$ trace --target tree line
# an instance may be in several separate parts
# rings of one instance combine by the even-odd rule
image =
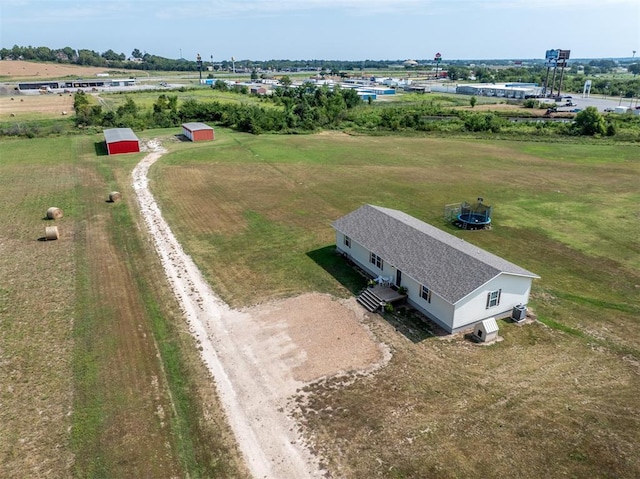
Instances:
[[[340,126],[345,117],[347,111],[359,105],[361,100],[356,91],[349,89],[318,87],[310,83],[294,88],[278,88],[273,96],[266,100],[276,104],[268,107],[254,104],[188,100],[179,105],[177,96],[161,94],[154,103],[151,110],[142,110],[131,97],[127,97],[124,104],[112,111],[105,111],[102,106],[93,104],[85,92],[77,92],[74,96],[75,121],[77,126],[126,127],[135,129],[166,128],[180,125],[184,122],[193,121],[208,122],[250,133],[311,131],[322,128],[335,128]],[[229,89],[224,82],[219,81],[213,85],[213,89]],[[239,94],[248,93],[245,87]]]
[[[329,87],[306,83],[296,87],[280,87],[269,97],[260,97],[264,105],[239,102],[200,101],[189,99],[179,104],[177,95],[160,94],[151,109],[141,109],[131,97],[127,97],[125,103],[114,110],[105,111],[103,106],[92,104],[89,96],[80,91],[74,96],[75,122],[78,127],[126,127],[138,129],[179,127],[183,122],[200,121],[255,134],[268,133],[302,133],[328,129],[348,129],[370,134],[391,133],[408,134],[426,132],[445,134],[469,133],[478,134],[502,134],[512,136],[605,136],[634,141],[640,141],[640,115],[602,115],[593,106],[577,114],[573,121],[545,121],[531,117],[530,122],[523,118],[516,122],[504,115],[494,112],[480,112],[441,106],[437,98],[399,106],[364,103],[354,90]],[[214,89],[230,89],[223,81],[213,84]],[[244,89],[235,88],[240,99],[250,93]],[[472,96],[470,103],[474,105]]]
[[[332,90],[309,83],[297,87],[280,87],[269,97],[260,97],[260,104],[246,102],[242,99],[251,93],[244,87],[232,87],[238,96],[238,102],[190,99],[180,102],[177,95],[161,93],[150,108],[142,108],[131,96],[126,95],[124,103],[113,110],[97,104],[91,95],[79,92],[74,95],[75,118],[41,121],[0,123],[0,136],[21,136],[30,138],[89,130],[97,132],[104,128],[125,127],[137,130],[178,127],[185,122],[199,121],[255,134],[268,133],[288,134],[313,132],[323,129],[335,129],[358,132],[364,134],[398,134],[475,135],[510,138],[586,136],[604,137],[616,140],[640,142],[640,115],[604,114],[591,107],[564,121],[546,121],[534,115],[522,114],[515,122],[507,113],[474,111],[474,96],[469,99],[470,110],[444,106],[450,99],[433,95],[416,102],[408,102],[403,105],[363,102],[354,90],[337,88]],[[230,89],[223,81],[214,83],[214,89]],[[535,100],[531,100],[529,108],[537,108]]]
[[[273,59],[264,61],[252,60],[241,60],[233,61],[226,59],[214,62],[211,55],[209,60],[204,55],[201,66],[196,60],[178,59],[171,59],[134,49],[129,56],[110,49],[104,52],[67,47],[55,49],[44,46],[37,47],[13,45],[13,48],[0,48],[0,58],[7,59],[66,63],[79,65],[125,69],[136,69],[162,71],[196,71],[200,68],[211,67],[216,70],[249,72],[254,71],[292,72],[297,70],[326,72],[336,75],[341,72],[364,73],[368,70],[384,70],[392,67],[403,68],[403,60],[360,60],[356,61],[340,60],[303,60]],[[473,65],[467,60],[449,60],[441,65],[452,81],[474,79],[481,82],[491,82],[518,81],[543,84],[546,70],[542,59],[528,61],[526,66],[513,66],[510,60],[501,60],[479,61]],[[566,74],[576,74],[579,66],[585,73],[579,77],[613,72],[620,65],[616,60],[606,59],[597,59],[588,61],[572,61],[567,69]],[[435,64],[430,60],[418,60],[418,67],[407,67],[406,71],[431,69]],[[636,75],[640,73],[640,63],[632,59],[625,63],[630,72]]]
[[[87,49],[80,49],[76,50],[70,47],[54,49],[44,46],[35,47],[15,45],[11,48],[0,48],[0,58],[5,59],[65,63],[89,66],[131,69],[171,71],[197,71],[200,66],[196,60],[181,59],[171,59],[134,49],[129,56],[122,53],[118,53],[110,49],[104,52],[99,52]],[[263,61],[245,59],[232,61],[228,59],[219,60],[214,63],[212,57],[209,61],[205,55],[202,59],[202,67],[210,66],[220,69],[230,71],[235,68],[242,71],[261,70],[284,71],[309,70],[344,71],[383,69],[402,64],[402,60],[365,60],[361,61],[331,60],[299,60],[275,59]]]

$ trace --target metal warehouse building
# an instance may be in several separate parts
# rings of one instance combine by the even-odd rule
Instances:
[[[461,84],[456,87],[456,93],[469,95],[503,97],[506,98],[523,99],[532,96],[536,96],[541,94],[542,88],[536,84],[526,83],[509,83],[505,84],[485,83],[477,84]]]
[[[130,128],[114,128],[104,130],[104,135],[107,148],[109,155],[124,153],[132,153],[140,151],[139,139]]]
[[[183,130],[183,134],[192,141],[199,141],[214,140],[215,138],[214,129],[204,123],[196,122],[190,123],[184,123],[182,126]]]

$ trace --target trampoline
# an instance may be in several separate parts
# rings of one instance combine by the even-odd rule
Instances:
[[[471,205],[465,202],[460,205],[460,212],[457,216],[457,226],[463,229],[479,229],[490,228],[492,207],[484,204],[482,198],[478,198],[476,205]]]

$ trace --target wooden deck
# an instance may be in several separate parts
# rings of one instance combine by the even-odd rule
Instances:
[[[406,295],[399,294],[397,291],[390,287],[381,285],[377,285],[372,288],[370,288],[375,295],[381,300],[390,303],[403,299]]]

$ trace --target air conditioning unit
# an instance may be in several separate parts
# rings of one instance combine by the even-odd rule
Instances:
[[[520,305],[515,306],[512,311],[512,317],[511,315],[512,320],[518,322],[522,321],[527,318],[526,317],[526,306],[520,304]]]

